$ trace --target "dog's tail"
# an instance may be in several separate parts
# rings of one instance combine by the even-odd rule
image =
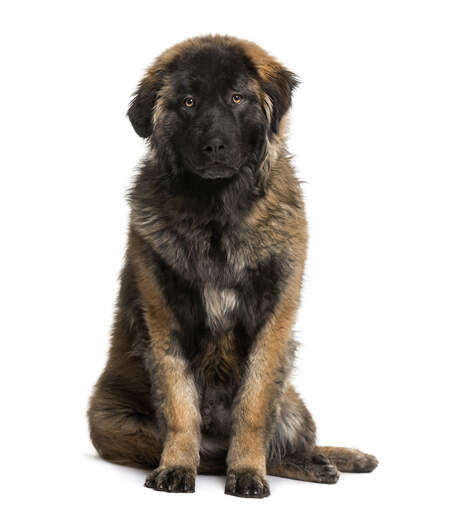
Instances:
[[[324,446],[326,447],[316,447],[316,453],[324,456],[342,472],[347,472],[364,473],[373,471],[378,466],[378,460],[373,455],[367,454],[356,449],[348,448]]]

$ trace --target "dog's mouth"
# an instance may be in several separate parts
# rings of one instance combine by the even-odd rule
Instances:
[[[204,167],[199,167],[194,169],[194,172],[204,179],[211,179],[211,180],[231,178],[238,170],[234,168],[223,164],[214,164]]]

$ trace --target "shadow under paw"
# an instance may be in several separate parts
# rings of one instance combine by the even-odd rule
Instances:
[[[145,487],[151,488],[155,490],[176,493],[191,493],[195,491],[195,472],[188,468],[181,467],[169,468],[160,467],[151,472],[145,482]]]
[[[246,469],[247,470],[230,471],[227,476],[225,489],[225,493],[230,495],[247,498],[263,498],[269,496],[270,494],[269,486],[267,482],[259,473],[254,470]]]

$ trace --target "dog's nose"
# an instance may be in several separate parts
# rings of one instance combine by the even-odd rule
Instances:
[[[223,143],[222,139],[216,137],[211,139],[204,146],[202,150],[210,156],[216,158],[222,156],[226,153],[227,146]]]

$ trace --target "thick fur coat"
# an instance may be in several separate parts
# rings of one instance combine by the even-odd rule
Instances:
[[[146,139],[149,148],[129,195],[131,213],[128,243],[108,361],[92,396],[88,415],[92,441],[100,455],[110,461],[152,469],[145,484],[155,489],[176,492],[193,492],[196,472],[227,473],[226,493],[247,497],[263,497],[270,494],[266,474],[327,483],[336,483],[340,471],[372,471],[377,459],[356,450],[315,446],[315,426],[310,414],[289,381],[296,343],[291,334],[299,301],[307,243],[307,232],[302,194],[285,145],[284,122],[297,81],[295,76],[255,44],[229,37],[209,36],[188,40],[164,52],[147,72],[133,98],[128,115],[137,133]]]

